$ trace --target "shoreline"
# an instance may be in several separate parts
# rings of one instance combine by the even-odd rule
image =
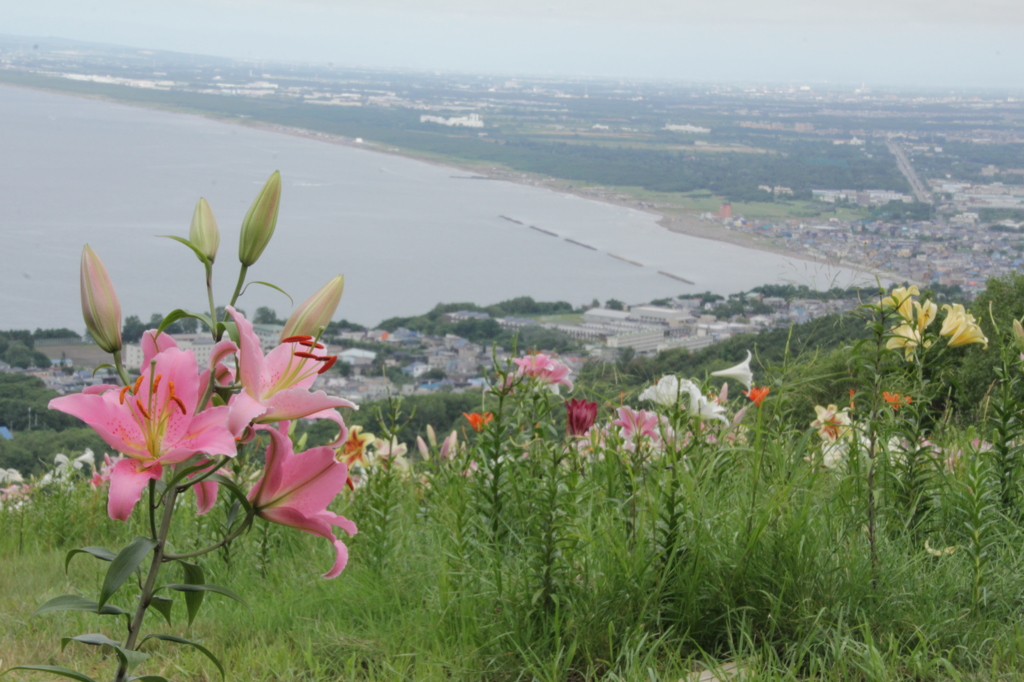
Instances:
[[[732,232],[717,223],[706,221],[684,212],[673,213],[633,198],[610,196],[615,190],[601,186],[575,187],[569,180],[548,176],[542,176],[506,169],[460,164],[457,159],[440,160],[372,141],[359,142],[348,137],[313,130],[255,120],[229,119],[196,113],[206,119],[235,124],[264,131],[401,157],[468,174],[459,179],[504,181],[543,189],[642,212],[657,217],[656,224],[669,231],[690,237],[719,242],[794,259],[817,265],[855,270],[866,275],[897,279],[897,275],[859,263],[838,263],[806,254],[798,253],[746,237],[743,233]]]
[[[0,82],[0,86],[31,90],[85,99],[91,99],[132,107],[188,116],[326,143],[401,157],[468,174],[464,179],[496,180],[534,187],[642,212],[657,217],[656,224],[669,231],[694,238],[704,239],[789,258],[821,266],[843,268],[882,278],[901,280],[897,275],[860,263],[838,263],[826,258],[817,258],[809,254],[795,252],[749,238],[742,233],[733,232],[718,223],[706,221],[682,211],[671,212],[652,203],[621,195],[619,190],[597,185],[582,188],[565,179],[522,172],[494,166],[474,166],[449,158],[440,159],[376,142],[259,120],[218,115],[151,103],[131,102],[105,95],[70,92],[60,89]]]

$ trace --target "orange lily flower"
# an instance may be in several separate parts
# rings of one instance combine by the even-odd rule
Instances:
[[[770,393],[770,388],[766,386],[760,387],[752,386],[750,390],[742,392],[755,404],[756,407],[760,407],[764,399]]]
[[[478,432],[482,431],[483,427],[493,419],[493,413],[487,412],[482,414],[473,412],[475,413],[463,413],[464,417],[469,421],[474,431]]]
[[[884,400],[892,407],[894,411],[898,411],[900,407],[911,404],[912,400],[911,396],[907,395],[905,396],[898,393],[895,393],[884,391],[883,396]]]

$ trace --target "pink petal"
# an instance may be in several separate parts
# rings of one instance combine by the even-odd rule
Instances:
[[[206,480],[195,485],[192,488],[196,496],[197,511],[198,515],[202,515],[208,512],[214,505],[216,501],[219,488],[219,482]],[[210,465],[199,471],[189,476],[190,480],[210,470],[215,463],[210,462]]]
[[[110,473],[110,486],[108,500],[108,513],[111,518],[116,520],[125,521],[129,518],[136,504],[141,498],[142,492],[150,480],[155,480],[160,478],[162,474],[162,466],[158,463],[143,469],[145,463],[131,458],[126,458],[117,462]]]
[[[324,446],[311,449],[299,454],[294,454],[284,462],[279,486],[274,491],[274,506],[289,507],[309,516],[322,514],[344,487],[348,476],[347,464],[335,460],[335,453],[332,448]]]
[[[144,356],[142,370],[146,370],[154,356],[170,348],[178,348],[175,341],[168,333],[161,333],[158,337],[154,328],[143,333],[141,341],[141,345]]]
[[[210,511],[216,502],[219,489],[219,483],[215,481],[204,481],[192,487],[196,495],[197,514],[202,515]]]
[[[229,339],[223,339],[214,346],[211,352],[210,362],[209,367],[212,369],[216,368],[218,364],[222,363],[225,358],[233,353],[238,353],[238,347],[234,342]]]
[[[308,350],[293,343],[279,345],[269,352],[266,356],[262,378],[262,385],[264,392],[271,393],[276,387],[283,389],[296,387],[306,389],[310,388],[318,376],[317,371],[321,365],[316,361],[293,356],[296,350]],[[283,376],[290,377],[302,376],[301,380],[286,379],[286,383],[281,387],[277,386]]]
[[[120,404],[117,395],[106,391],[103,395],[91,394],[73,394],[52,399],[48,404],[51,409],[61,411],[78,418],[94,429],[103,440],[114,449],[122,453],[144,457],[150,456],[146,449],[145,437],[132,415],[131,408]]]
[[[326,518],[331,525],[337,527],[341,528],[351,537],[359,532],[355,523],[345,517],[333,513],[328,511],[324,511],[319,516]]]
[[[307,416],[306,419],[327,419],[333,421],[340,426],[338,436],[334,440],[327,444],[328,447],[335,448],[347,440],[349,431],[342,417],[336,410],[332,408],[315,413]]]
[[[335,560],[332,568],[322,576],[329,579],[340,574],[347,564],[348,556],[347,548],[342,541],[338,540],[331,529],[331,524],[323,518],[306,516],[296,510],[286,507],[276,507],[261,511],[260,515],[267,520],[284,525],[290,526],[329,539],[335,547]]]
[[[329,409],[339,407],[346,407],[358,409],[354,403],[340,398],[329,396],[322,391],[312,393],[305,389],[299,388],[292,388],[277,393],[263,402],[270,410],[260,417],[258,422],[263,423],[309,417],[314,414]]]
[[[284,468],[287,462],[294,454],[291,441],[287,434],[275,429],[267,427],[259,427],[259,431],[268,433],[272,438],[265,453],[265,462],[263,475],[249,493],[248,499],[257,506],[269,503],[276,497],[284,475]]]
[[[229,406],[218,406],[205,410],[192,418],[187,425],[187,430],[176,442],[166,442],[165,453],[160,459],[166,463],[177,463],[185,460],[198,453],[213,455],[235,456],[237,453],[235,436],[225,425],[228,421],[230,410]]]
[[[249,424],[266,412],[267,408],[243,390],[231,398],[229,405],[228,430],[237,437],[241,436]]]
[[[254,396],[261,396],[263,392],[262,376],[264,372],[265,361],[259,339],[254,332],[251,323],[247,320],[232,307],[227,305],[226,310],[233,318],[237,326],[239,334],[239,374],[241,381],[247,392]]]
[[[178,441],[189,431],[200,396],[199,372],[193,351],[183,351],[173,346],[154,357],[155,363],[152,370],[146,369],[143,374],[144,379],[139,387],[138,400],[149,409],[151,418],[157,421],[162,413],[168,418],[163,438],[165,447]],[[161,379],[152,400],[150,400],[150,386],[156,383],[151,377],[160,377]],[[183,412],[179,405],[171,400],[171,388],[172,384],[174,388],[174,395],[185,406]],[[151,453],[157,457],[163,453]]]
[[[94,395],[101,394],[112,389],[118,389],[119,387],[112,384],[99,384],[86,387],[80,392],[87,395]]]

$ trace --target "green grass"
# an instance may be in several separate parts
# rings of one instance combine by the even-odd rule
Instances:
[[[326,540],[262,521],[233,544],[201,559],[208,580],[241,594],[249,608],[212,593],[191,628],[178,598],[171,626],[151,612],[143,629],[197,640],[221,657],[233,680],[678,680],[707,667],[736,663],[752,680],[1014,680],[1024,672],[1024,564],[1020,467],[1013,455],[1023,428],[1010,417],[1021,410],[1010,383],[995,393],[985,432],[957,427],[932,410],[923,376],[896,351],[875,357],[861,346],[854,365],[825,361],[758,368],[757,383],[773,388],[760,414],[748,408],[741,426],[701,426],[679,406],[647,405],[662,412],[677,433],[703,434],[635,447],[614,432],[583,444],[565,439],[561,401],[545,386],[521,387],[489,404],[496,417],[478,434],[464,431],[456,458],[415,461],[412,474],[377,466],[364,473],[366,485],[340,496],[332,508],[359,523],[346,570],[335,580],[320,579],[333,557]],[[106,565],[80,554],[63,574],[64,553],[83,544],[118,548],[148,529],[141,507],[127,524],[111,521],[104,515],[105,491],[92,489],[82,477],[74,486],[39,488],[28,505],[0,510],[0,648],[4,666],[43,664],[74,667],[98,680],[112,676],[111,653],[71,643],[62,653],[59,637],[90,632],[123,637],[118,621],[82,613],[31,614],[45,600],[66,593],[95,599]],[[854,419],[865,430],[873,403],[883,405],[873,423],[878,443],[926,438],[945,449],[934,457],[925,449],[902,457],[878,448],[871,478],[865,446],[853,446],[842,466],[826,469],[807,396],[839,381],[858,384]],[[218,540],[230,509],[224,495],[210,515],[197,517],[186,495],[170,540],[176,551],[190,551]],[[216,679],[211,662],[190,649],[160,642],[142,669],[173,679]],[[915,401],[894,412],[881,401],[880,387],[913,393]],[[602,401],[599,426],[613,419],[615,406],[637,404],[634,393]],[[253,480],[260,459],[251,452],[237,459],[241,480]],[[111,602],[131,610],[136,589],[129,583]],[[979,434],[995,446],[981,453],[968,445]],[[748,403],[742,396],[727,403],[730,418]],[[179,581],[177,569],[168,567],[160,582]],[[16,672],[13,679],[39,679],[39,675]],[[956,465],[948,469],[945,458],[960,452]]]

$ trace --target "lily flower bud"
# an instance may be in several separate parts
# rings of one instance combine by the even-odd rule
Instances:
[[[1014,338],[1016,342],[1020,348],[1024,349],[1024,327],[1020,321],[1015,319],[1013,322],[1013,332]]]
[[[189,241],[212,263],[215,259],[219,246],[220,238],[218,226],[211,208],[205,198],[200,198],[196,205],[192,219],[189,235]]]
[[[256,262],[264,250],[273,235],[276,225],[280,200],[281,182],[279,171],[275,171],[266,182],[261,191],[249,209],[243,221],[239,245],[239,259],[243,266],[248,267]]]
[[[341,298],[344,286],[344,275],[337,275],[307,300],[295,309],[287,321],[281,333],[281,339],[302,335],[318,336],[321,330],[326,328],[330,323]]]
[[[108,353],[115,353],[122,348],[121,328],[122,324],[121,308],[114,287],[102,262],[96,253],[87,244],[83,250],[81,261],[80,276],[81,297],[83,316],[87,329],[98,346]]]

